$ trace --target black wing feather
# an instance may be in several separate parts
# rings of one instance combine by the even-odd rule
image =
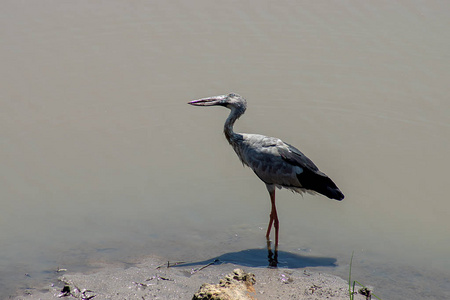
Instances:
[[[325,173],[321,172],[315,164],[299,150],[293,146],[286,143],[288,150],[279,148],[279,153],[284,160],[289,163],[293,165],[301,167],[304,171],[296,176],[303,188],[315,191],[328,197],[331,199],[341,200],[345,197],[336,185]]]

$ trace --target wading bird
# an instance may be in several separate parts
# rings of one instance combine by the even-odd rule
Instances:
[[[275,227],[275,246],[277,250],[278,242],[279,222],[276,209],[275,200],[275,192],[276,188],[286,188],[301,194],[306,192],[314,194],[319,193],[326,196],[331,199],[342,200],[344,196],[337,186],[327,175],[320,171],[312,161],[296,148],[289,144],[284,142],[277,138],[257,134],[235,133],[233,130],[233,126],[236,120],[245,112],[247,105],[246,100],[239,95],[232,93],[231,94],[204,98],[192,101],[187,104],[198,106],[222,106],[231,110],[229,115],[224,124],[224,133],[227,140],[232,147],[243,164],[251,168],[255,173],[265,184],[270,195],[271,205],[270,221],[267,229],[266,236],[268,243],[272,225]]]

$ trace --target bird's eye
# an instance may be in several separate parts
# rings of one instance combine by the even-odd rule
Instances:
[[[237,97],[236,96],[236,94],[235,93],[231,93],[227,96],[231,98]]]

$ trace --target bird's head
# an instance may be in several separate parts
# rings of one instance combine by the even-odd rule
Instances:
[[[233,109],[237,109],[243,113],[245,111],[247,103],[245,99],[239,95],[234,93],[229,93],[231,94],[210,97],[194,100],[187,103],[196,106],[223,106],[233,110]]]

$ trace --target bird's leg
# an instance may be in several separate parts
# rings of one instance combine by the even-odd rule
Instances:
[[[270,215],[270,219],[266,234],[266,238],[269,243],[270,241],[270,239],[269,238],[273,222],[272,213]]]
[[[269,191],[271,202],[272,207],[271,209],[269,225],[266,234],[266,239],[269,240],[269,237],[272,225],[273,224],[275,228],[275,248],[277,251],[278,245],[278,238],[279,226],[279,222],[276,209],[275,200],[275,190],[271,190],[273,191]]]
[[[275,247],[275,255],[273,252],[271,248],[271,242],[272,241],[268,240],[267,241],[268,257],[269,267],[274,268],[276,268],[278,264],[278,259],[277,261],[278,255],[277,247]]]

